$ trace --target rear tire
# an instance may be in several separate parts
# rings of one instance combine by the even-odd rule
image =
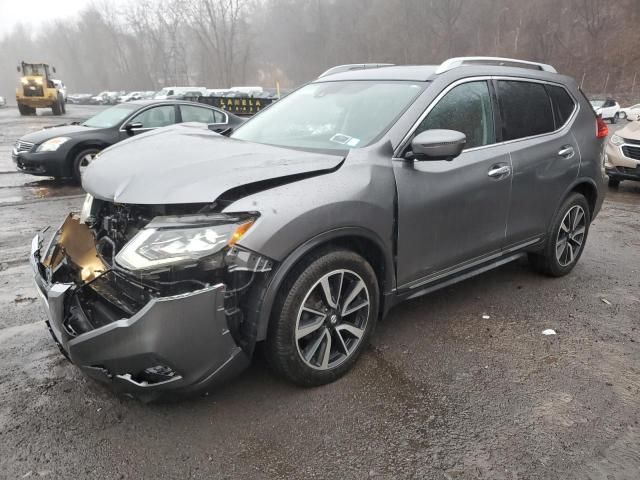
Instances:
[[[354,252],[346,250],[323,250],[307,259],[293,270],[281,287],[275,305],[264,350],[269,364],[276,373],[294,383],[306,387],[322,385],[335,381],[351,369],[366,346],[374,330],[378,314],[379,298],[379,287],[374,270],[366,260]]]
[[[555,277],[560,277],[569,273],[576,265],[583,251],[586,242],[591,219],[589,206],[585,197],[578,193],[572,193],[563,203],[555,215],[548,233],[544,248],[541,252],[529,254],[529,262],[536,271]]]
[[[623,120],[628,118],[626,113],[624,112],[619,112],[619,118]]]
[[[77,183],[81,183],[81,180],[84,169],[92,162],[95,156],[100,150],[96,148],[88,148],[80,152],[74,157],[73,164],[73,178]]]
[[[608,182],[608,186],[612,188],[618,188],[620,183],[620,180],[613,178],[609,177]]]

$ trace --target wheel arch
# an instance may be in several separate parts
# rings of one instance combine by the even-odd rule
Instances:
[[[266,339],[268,327],[275,301],[281,286],[292,270],[307,256],[315,251],[332,246],[345,248],[354,251],[362,256],[370,263],[376,274],[380,287],[380,312],[384,311],[382,303],[385,297],[385,293],[393,289],[395,282],[395,268],[392,254],[385,248],[384,243],[376,234],[366,229],[358,227],[345,227],[329,231],[314,237],[298,247],[290,253],[278,267],[265,288],[257,313],[257,342]]]
[[[573,193],[580,193],[586,198],[589,205],[591,219],[593,219],[597,212],[598,198],[599,193],[596,183],[590,178],[580,178],[582,179],[577,179],[565,193],[562,198],[561,204],[570,195]]]

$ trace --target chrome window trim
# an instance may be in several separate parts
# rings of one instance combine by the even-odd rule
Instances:
[[[580,109],[580,105],[572,93],[563,85],[556,82],[525,77],[497,76],[477,76],[460,79],[450,84],[432,101],[403,138],[394,152],[393,160],[405,160],[398,156],[406,147],[409,140],[422,122],[426,117],[442,98],[454,88],[463,84],[478,81],[487,81],[497,80],[518,81],[556,86],[563,88],[573,101],[574,105],[574,109],[565,123],[561,126],[553,131],[531,136],[484,145],[463,150],[463,153],[476,151],[482,149],[504,145],[543,137],[556,134],[564,130],[568,130],[573,123]],[[549,95],[550,103],[551,99]]]

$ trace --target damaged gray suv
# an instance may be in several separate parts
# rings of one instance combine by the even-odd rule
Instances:
[[[160,393],[202,391],[247,368],[258,343],[275,372],[298,385],[313,386],[335,381],[352,367],[373,333],[376,323],[395,305],[527,255],[535,269],[554,277],[570,273],[583,252],[590,224],[603,202],[603,141],[608,133],[573,80],[546,65],[515,60],[478,57],[452,59],[439,66],[355,65],[336,67],[268,108],[232,132],[222,135],[194,125],[177,125],[138,136],[104,150],[88,168],[82,183],[88,193],[81,212],[71,214],[45,244],[40,234],[33,239],[31,256],[37,287],[48,312],[47,324],[62,353],[89,375],[123,391],[153,398]]]

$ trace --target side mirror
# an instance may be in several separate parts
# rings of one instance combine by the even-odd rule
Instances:
[[[228,135],[233,129],[233,128],[226,124],[217,124],[213,123],[215,124],[208,124],[207,127],[210,130],[221,135]]]
[[[450,161],[460,155],[466,143],[466,135],[460,132],[452,130],[435,129],[422,132],[414,137],[411,143],[413,159],[421,161],[443,160]]]
[[[129,132],[143,128],[143,124],[140,122],[132,122],[134,123],[129,123],[124,126],[125,130]]]

